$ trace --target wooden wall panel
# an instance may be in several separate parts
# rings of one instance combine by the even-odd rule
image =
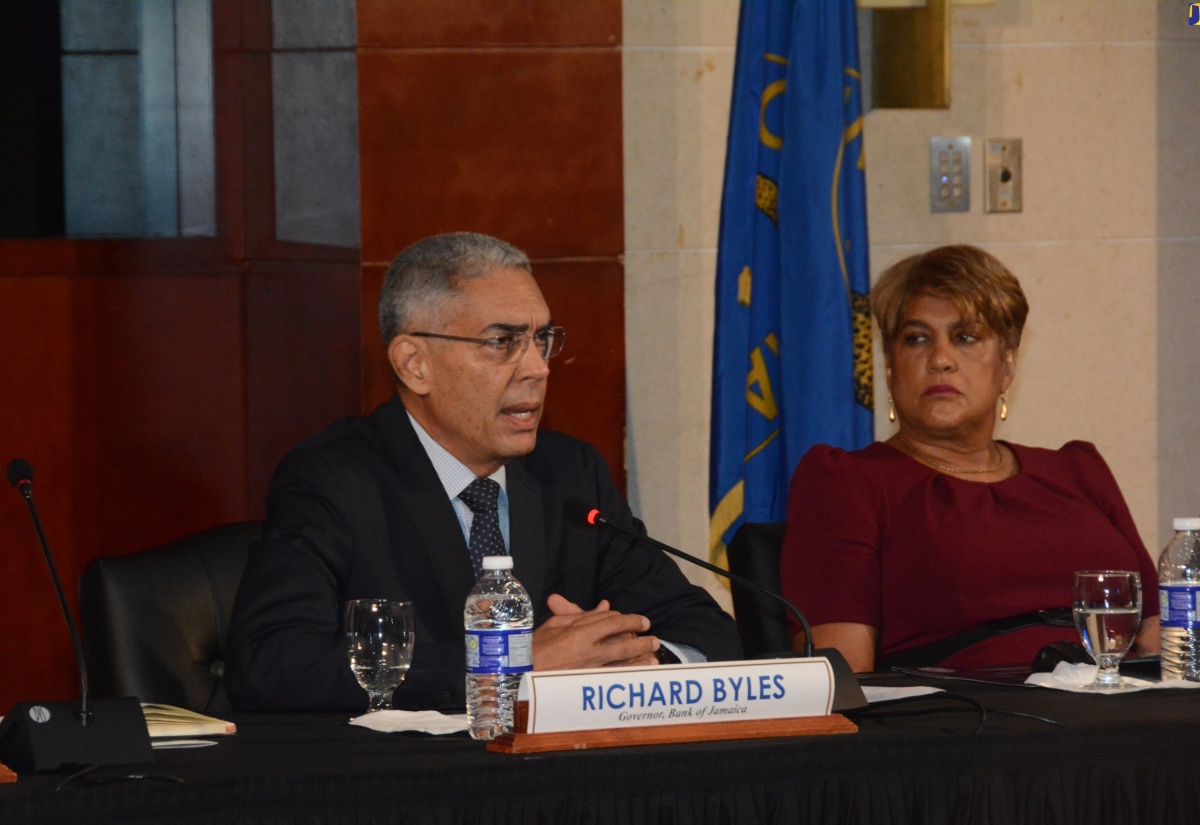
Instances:
[[[76,437],[74,479],[77,491],[74,530],[83,562],[99,555],[132,552],[217,523],[239,518],[244,510],[245,468],[245,390],[240,276],[170,274],[76,279],[76,305],[72,324],[77,344],[72,376],[77,389],[72,427]]]
[[[324,429],[332,420],[359,412],[362,372],[358,329],[360,304],[358,264],[276,263],[253,265],[246,281],[247,387],[247,510],[253,519],[264,516],[264,497],[271,474],[284,453],[304,439]]]
[[[283,451],[338,416],[370,408],[392,391],[374,316],[381,273],[398,249],[428,234],[466,227],[495,234],[526,248],[555,315],[570,331],[567,352],[553,364],[546,424],[593,440],[623,479],[624,396],[620,32],[619,0],[564,4],[548,0],[358,1],[363,253],[274,241],[269,57],[271,0],[214,0],[218,238],[176,240],[0,240],[0,460],[26,456],[37,468],[37,499],[68,590],[87,562],[102,554],[132,552],[213,524],[260,515],[266,480]],[[70,698],[76,691],[73,660],[32,526],[20,497],[10,489],[0,500],[0,713],[19,700]]]
[[[623,251],[623,230],[620,54],[614,49],[470,50],[359,50],[359,101],[363,260],[385,264],[406,244],[438,232],[466,229],[494,234],[526,250],[532,257],[617,256]]]
[[[157,276],[71,277],[0,278],[0,325],[4,338],[6,402],[2,408],[3,463],[16,455],[29,459],[35,468],[35,497],[65,587],[74,603],[74,582],[86,563],[97,556],[133,552],[217,523],[245,517],[244,418],[240,276]],[[7,491],[0,512],[0,604],[4,605],[6,631],[0,642],[0,706],[25,698],[56,696],[74,690],[73,663],[64,626],[27,511],[16,492]]]
[[[545,425],[588,439],[599,446],[623,486],[625,405],[623,299],[623,197],[620,38],[621,4],[616,0],[566,4],[544,0],[418,0],[398,6],[385,0],[359,0],[359,120],[362,223],[362,326],[364,407],[370,408],[393,394],[393,384],[378,338],[375,303],[385,267],[400,249],[428,235],[455,230],[482,231],[524,248],[555,316],[569,329],[567,351],[553,363]]]
[[[134,552],[219,523],[259,516],[267,477],[284,450],[331,419],[357,411],[362,396],[359,378],[359,271],[357,251],[273,242],[270,82],[267,57],[246,48],[270,45],[270,0],[216,0],[214,6],[215,78],[219,237],[214,239],[0,240],[0,381],[6,401],[0,405],[0,461],[20,454],[35,464],[37,499],[66,589],[75,602],[75,580],[87,562],[100,555]],[[71,698],[77,691],[73,657],[29,517],[19,496],[11,490],[0,500],[0,714],[19,699]]]
[[[623,491],[625,480],[625,359],[623,267],[616,260],[600,259],[565,261],[533,261],[534,272],[555,320],[568,331],[564,351],[552,361],[543,425],[588,440],[601,451]]]
[[[73,386],[69,378],[74,350],[70,326],[72,294],[69,278],[30,278],[0,277],[0,382],[4,395],[0,408],[0,463],[19,457],[31,462],[35,470],[35,495],[52,549],[69,562],[74,556],[74,543],[69,527],[74,506],[71,482],[73,464],[71,426]],[[6,485],[0,492],[0,608],[4,631],[0,636],[0,705],[5,711],[18,698],[25,683],[53,689],[48,699],[69,697],[72,683],[72,660],[46,655],[47,650],[61,650],[67,635],[29,513],[20,495]]]
[[[621,35],[621,2],[564,2],[556,0],[407,0],[402,4],[391,0],[359,0],[357,6],[360,45],[369,46],[531,45],[554,46],[579,45],[618,45]]]
[[[394,380],[390,365],[387,360],[378,322],[378,303],[383,280],[388,263],[375,264],[363,263],[362,270],[361,310],[361,330],[360,335],[363,399],[363,410],[369,411],[390,398],[395,392]]]

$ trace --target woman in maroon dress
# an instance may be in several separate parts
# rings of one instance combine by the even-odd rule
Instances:
[[[1157,578],[1111,470],[1091,443],[1072,441],[1055,451],[994,440],[995,417],[1004,419],[1028,304],[1017,280],[994,256],[971,246],[948,246],[902,260],[885,272],[871,293],[872,311],[883,337],[890,415],[898,430],[887,440],[853,452],[817,445],[804,456],[792,479],[782,563],[784,592],[807,611],[816,647],[839,647],[856,671],[869,671],[893,661],[963,667],[1029,663],[1042,646],[1053,640],[1078,640],[1074,626],[1053,626],[1028,617],[1037,610],[1070,607],[1074,571],[1086,569],[1123,569],[1141,572],[1145,618],[1138,640],[1140,650],[1157,650]]]

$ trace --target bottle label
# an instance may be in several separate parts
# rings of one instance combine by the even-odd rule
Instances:
[[[516,674],[532,671],[532,641],[533,630],[529,628],[514,629],[470,629],[466,631],[466,666],[468,674]]]
[[[1162,626],[1181,628],[1200,628],[1200,622],[1197,618],[1197,598],[1200,593],[1200,584],[1190,583],[1186,584],[1159,584],[1160,620]]]

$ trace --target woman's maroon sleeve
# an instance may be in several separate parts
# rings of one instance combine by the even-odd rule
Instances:
[[[792,478],[789,495],[786,532],[780,561],[783,593],[804,612],[811,625],[848,621],[879,628],[881,623],[880,528],[883,507],[866,460],[837,448],[818,444],[803,457]],[[792,633],[799,629],[793,618]]]
[[[1117,482],[1106,462],[1093,444],[1083,441],[1073,441],[1063,446],[1063,452],[1070,454],[1076,463],[1081,481],[1089,496],[1136,551],[1136,564],[1142,581],[1143,597],[1143,616],[1156,616],[1159,612],[1157,571],[1155,561],[1147,551]]]

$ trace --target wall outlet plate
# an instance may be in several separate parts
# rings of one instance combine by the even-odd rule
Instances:
[[[1023,183],[1022,166],[1022,140],[1018,138],[990,138],[985,140],[985,156],[984,195],[985,211],[990,213],[1005,212],[1021,212]]]
[[[970,161],[971,137],[961,136],[957,137],[931,137],[929,152],[929,188],[931,212],[967,212],[970,208]]]

